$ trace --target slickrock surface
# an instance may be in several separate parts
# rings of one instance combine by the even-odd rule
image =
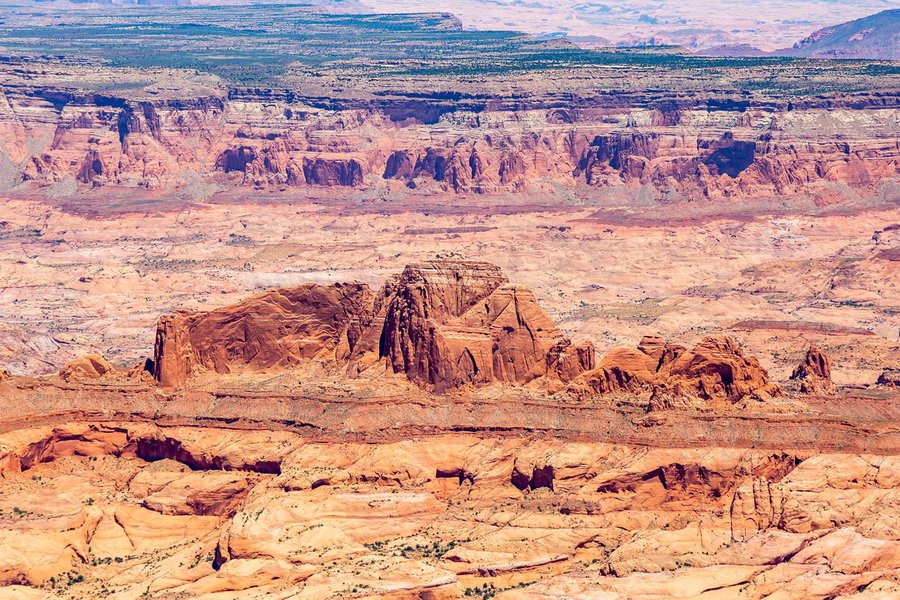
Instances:
[[[9,597],[179,597],[420,598],[502,597],[513,598],[601,597],[605,598],[766,597],[890,597],[900,592],[900,521],[896,512],[900,471],[895,455],[713,448],[669,449],[516,437],[490,438],[458,433],[386,443],[320,442],[291,432],[111,422],[65,422],[0,435],[2,473],[0,578]]]

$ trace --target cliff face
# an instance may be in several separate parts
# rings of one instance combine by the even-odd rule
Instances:
[[[661,101],[622,97],[581,99],[571,108],[543,108],[538,101],[519,107],[502,102],[469,106],[465,101],[407,99],[409,114],[395,115],[398,104],[349,102],[316,109],[306,100],[265,90],[224,90],[191,100],[142,100],[81,94],[45,87],[26,89],[6,84],[0,98],[0,144],[7,186],[28,182],[40,186],[71,179],[80,187],[122,186],[176,191],[199,179],[224,185],[281,188],[314,186],[457,193],[503,193],[571,188],[588,195],[603,187],[646,187],[670,199],[812,196],[827,196],[828,188],[875,190],[897,176],[900,162],[896,125],[900,113],[891,94],[792,104],[712,101],[695,98]]]
[[[387,310],[380,351],[394,372],[404,372],[413,381],[440,391],[466,384],[483,384],[496,381],[520,385],[542,376],[569,379],[590,367],[593,361],[592,348],[586,346],[569,348],[571,342],[562,335],[555,324],[539,306],[530,290],[509,284],[496,267],[485,263],[447,262],[433,262],[406,267]],[[572,361],[564,358],[567,349],[572,355]]]
[[[350,355],[372,317],[373,295],[365,284],[348,283],[327,286],[313,284],[271,291],[249,299],[237,305],[204,313],[180,311],[163,317],[158,324],[153,364],[154,376],[164,386],[180,387],[193,376],[207,371],[226,373],[286,368],[308,359],[343,360]]]

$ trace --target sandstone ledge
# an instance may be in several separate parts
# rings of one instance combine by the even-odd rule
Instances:
[[[647,414],[641,404],[629,404],[627,395],[590,403],[551,398],[525,390],[495,388],[479,393],[378,397],[374,388],[371,395],[347,393],[345,389],[316,385],[314,390],[297,388],[287,393],[235,388],[201,391],[164,392],[149,384],[117,386],[63,385],[14,377],[0,384],[0,402],[5,408],[0,431],[16,430],[27,424],[64,422],[70,420],[102,421],[112,419],[154,422],[164,425],[191,424],[253,430],[271,428],[295,431],[320,440],[379,442],[465,431],[485,437],[520,436],[629,444],[652,447],[692,447],[696,446],[782,449],[786,447],[824,451],[855,451],[882,454],[900,453],[900,396],[890,389],[877,397],[843,394],[806,398],[804,403],[767,404],[714,411],[687,408]]]

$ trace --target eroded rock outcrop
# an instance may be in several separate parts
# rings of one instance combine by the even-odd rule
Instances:
[[[180,311],[159,319],[152,371],[162,385],[178,387],[202,372],[228,373],[288,368],[305,359],[326,359],[341,366],[347,365],[351,377],[383,360],[389,369],[406,375],[414,383],[439,392],[465,385],[482,385],[497,381],[520,385],[542,377],[565,382],[594,367],[593,346],[573,344],[538,305],[530,290],[510,284],[497,267],[486,263],[442,260],[408,266],[399,278],[390,278],[376,297],[364,284],[307,285],[270,291],[236,305],[205,313]]]
[[[900,387],[900,368],[896,368],[888,367],[883,370],[877,381],[878,386],[879,385],[894,387]]]
[[[781,392],[755,358],[746,356],[733,337],[707,337],[691,350],[658,337],[645,337],[636,349],[613,349],[596,365],[593,345],[572,343],[541,308],[530,290],[510,283],[497,266],[486,263],[456,260],[436,260],[408,266],[400,276],[389,278],[378,295],[363,284],[306,285],[269,291],[236,305],[204,313],[180,311],[159,320],[154,357],[147,365],[161,385],[179,387],[203,372],[227,373],[254,372],[292,368],[305,360],[318,359],[344,369],[351,378],[380,363],[425,389],[440,393],[467,385],[481,386],[496,382],[520,386],[539,379],[549,384],[569,383],[581,396],[614,392],[652,392],[651,410],[699,402],[738,402],[748,398],[765,399]]]
[[[441,391],[467,384],[485,384],[493,381],[520,384],[545,376],[568,380],[592,366],[593,351],[585,346],[573,346],[541,308],[529,290],[510,284],[497,267],[486,263],[453,261],[434,261],[408,266],[400,278],[396,292],[388,304],[379,352],[395,372],[403,372],[414,382]]]
[[[681,353],[663,368],[667,376],[662,385],[677,395],[684,394],[696,396],[704,400],[720,400],[737,402],[749,397],[764,399],[780,393],[778,386],[770,382],[766,371],[755,357],[745,355],[742,349],[735,339],[729,336],[721,337],[706,337],[690,351]]]
[[[806,354],[804,359],[795,369],[791,376],[791,380],[799,381],[801,393],[826,393],[834,390],[831,378],[830,360],[825,354],[814,347],[810,347]]]
[[[67,364],[59,373],[59,377],[67,382],[81,382],[91,380],[98,379],[108,374],[115,372],[115,368],[107,361],[103,357],[95,355],[88,355],[77,359]]]
[[[245,370],[258,371],[290,367],[306,359],[342,360],[349,356],[373,315],[374,297],[367,285],[357,283],[329,285],[306,284],[298,287],[274,290],[248,299],[237,305],[214,310],[206,313],[181,311],[162,317],[158,325],[153,363],[154,375],[161,384],[176,387],[182,385],[191,377],[206,371],[229,373]]]
[[[680,345],[668,343],[660,337],[646,335],[636,349],[618,348],[611,351],[599,361],[597,368],[587,373],[575,382],[576,390],[579,386],[595,393],[652,391],[650,409],[661,409],[688,404],[692,401],[736,403],[748,397],[765,398],[781,393],[779,387],[771,383],[766,372],[756,358],[746,356],[737,342],[731,337],[707,337],[690,350]]]

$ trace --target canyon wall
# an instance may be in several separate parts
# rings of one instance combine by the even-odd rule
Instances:
[[[900,109],[893,93],[836,95],[789,103],[726,96],[604,95],[566,100],[547,94],[517,100],[499,93],[479,98],[404,95],[377,100],[329,100],[276,90],[212,87],[193,97],[87,93],[46,85],[24,85],[19,80],[0,86],[0,179],[6,188],[22,185],[44,187],[68,181],[71,190],[118,186],[167,191],[185,189],[199,181],[252,189],[353,188],[380,192],[478,194],[575,190],[590,196],[605,188],[647,190],[663,200],[809,196],[826,203],[852,189],[874,193],[896,178],[900,167]]]

